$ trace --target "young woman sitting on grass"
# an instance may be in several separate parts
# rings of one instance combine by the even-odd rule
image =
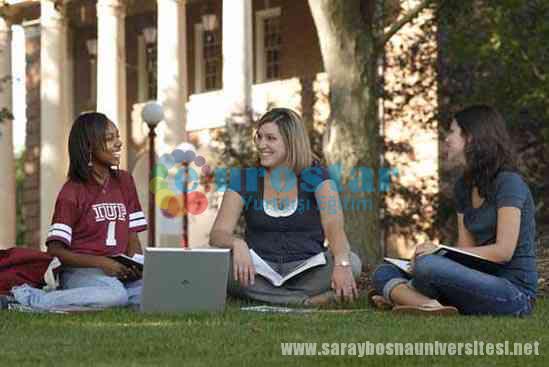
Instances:
[[[408,276],[393,264],[382,264],[373,273],[373,283],[378,294],[371,298],[377,306],[385,308],[395,305],[392,309],[397,312],[436,314],[451,314],[526,315],[532,312],[537,290],[537,279],[535,247],[535,206],[528,186],[515,168],[512,144],[501,115],[491,107],[481,105],[468,108],[456,114],[446,141],[447,160],[464,166],[464,175],[456,182],[454,193],[457,212],[458,230],[457,246],[501,264],[501,269],[494,276],[471,269],[444,257],[430,254],[436,247],[430,243],[417,246],[414,258],[413,277]]]
[[[146,229],[147,224],[139,202],[134,181],[128,172],[113,168],[120,164],[122,144],[117,127],[104,114],[92,112],[81,114],[76,120],[71,129],[68,146],[70,159],[69,178],[58,195],[52,221],[46,242],[49,253],[59,258],[62,262],[61,283],[63,290],[47,292],[24,285],[11,289],[15,299],[23,305],[43,309],[50,309],[80,306],[101,308],[139,303],[142,289],[141,275],[137,269],[128,268],[108,256],[124,253],[130,256],[142,252],[137,233]]]
[[[352,301],[357,297],[356,277],[361,273],[361,262],[357,255],[351,252],[348,240],[344,231],[343,214],[339,203],[339,195],[326,169],[314,161],[307,132],[301,117],[293,111],[285,108],[275,108],[263,115],[258,122],[254,141],[259,152],[259,163],[249,176],[244,168],[240,178],[231,183],[230,188],[226,191],[210,236],[210,245],[232,249],[232,268],[231,275],[234,279],[229,282],[229,293],[235,296],[273,304],[304,304],[313,305],[327,303],[336,299]],[[275,286],[257,273],[252,257],[251,249],[268,263],[270,267],[283,276],[291,272],[309,258],[324,252],[326,264],[308,269],[279,286]],[[243,239],[234,236],[234,230],[242,213],[246,223],[246,233]],[[329,244],[329,252],[324,246],[325,237]]]

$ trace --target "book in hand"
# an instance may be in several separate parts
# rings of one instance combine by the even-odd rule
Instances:
[[[443,256],[469,268],[489,274],[497,274],[501,269],[501,265],[484,257],[467,251],[463,249],[444,245],[435,245],[438,247],[431,254]],[[412,274],[412,270],[411,261],[391,258],[384,258],[386,261],[395,265],[408,274]]]
[[[250,253],[255,269],[256,273],[264,277],[276,287],[279,287],[288,280],[309,269],[326,264],[326,259],[323,252],[317,254],[305,260],[289,273],[283,276],[276,272],[273,268],[251,249],[250,248]]]
[[[384,260],[398,267],[398,268],[402,270],[409,275],[412,275],[413,273],[412,265],[410,260],[405,260],[394,258],[385,257]]]
[[[143,271],[144,261],[144,256],[141,254],[136,254],[132,257],[129,256],[124,254],[116,254],[118,255],[108,256],[112,259],[120,263],[125,266],[129,267],[133,267],[138,269],[141,273]]]

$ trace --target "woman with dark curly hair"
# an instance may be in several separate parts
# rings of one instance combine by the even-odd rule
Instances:
[[[469,268],[442,256],[431,254],[436,247],[430,243],[417,246],[414,258],[413,276],[409,276],[394,265],[382,264],[374,272],[373,279],[377,294],[371,298],[377,306],[386,307],[395,305],[392,310],[405,313],[454,314],[526,315],[532,312],[537,290],[537,277],[535,251],[535,206],[529,188],[515,167],[512,144],[501,115],[491,107],[481,105],[470,107],[455,114],[446,141],[447,160],[465,166],[463,176],[456,182],[454,192],[458,223],[458,235],[457,246],[502,265],[496,274],[488,274]]]

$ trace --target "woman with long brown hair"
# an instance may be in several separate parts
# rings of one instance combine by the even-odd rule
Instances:
[[[496,274],[487,274],[467,267],[442,256],[431,254],[436,248],[433,244],[424,244],[416,247],[413,276],[409,276],[392,264],[381,264],[373,274],[373,281],[378,295],[373,296],[374,303],[382,307],[395,304],[393,310],[400,312],[435,314],[450,314],[459,312],[465,314],[524,315],[532,312],[537,289],[537,278],[535,248],[535,205],[528,186],[516,168],[512,143],[501,115],[492,107],[480,105],[467,108],[455,114],[446,141],[447,160],[464,166],[464,172],[455,185],[454,195],[457,212],[458,232],[457,246],[501,265]]]

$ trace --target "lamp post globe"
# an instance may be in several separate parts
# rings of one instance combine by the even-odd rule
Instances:
[[[143,119],[148,126],[154,128],[160,122],[164,119],[164,114],[163,107],[157,102],[152,101],[147,103],[143,108],[141,114]]]

